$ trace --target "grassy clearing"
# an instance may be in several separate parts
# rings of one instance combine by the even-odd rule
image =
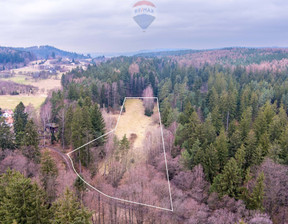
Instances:
[[[21,95],[17,96],[3,95],[4,96],[0,96],[0,108],[5,109],[12,109],[14,110],[17,105],[22,101],[25,106],[27,106],[31,103],[34,107],[34,108],[38,110],[43,102],[45,101],[46,97],[45,95],[35,95],[25,96]]]
[[[154,131],[160,131],[159,124],[153,120],[153,117],[149,117],[145,115],[145,109],[143,105],[143,101],[140,99],[127,99],[125,103],[125,110],[120,117],[119,123],[117,129],[115,130],[115,134],[120,141],[126,133],[126,135],[129,140],[132,146],[128,156],[134,159],[139,162],[146,159],[146,143],[147,139],[145,139],[147,132]],[[154,111],[154,116],[158,116],[158,109],[157,104],[155,104]]]
[[[147,161],[147,144],[152,144],[147,142],[146,136],[148,132],[156,133],[160,133],[160,129],[159,120],[155,119],[155,117],[159,117],[158,107],[155,103],[154,111],[154,115],[150,117],[145,115],[145,109],[143,105],[143,101],[140,99],[126,99],[125,105],[125,111],[121,114],[118,125],[115,131],[110,137],[116,136],[120,141],[125,134],[128,139],[130,144],[129,151],[124,160],[130,161],[133,159],[135,165]],[[108,157],[106,157],[105,161],[99,167],[99,172],[103,174],[105,169],[105,165],[110,164],[113,159],[114,153]],[[112,115],[110,114],[105,116],[115,120],[119,118],[119,115]],[[106,172],[107,175],[107,169]]]
[[[12,81],[16,83],[25,85],[29,85],[31,84],[31,80],[29,80],[28,76],[22,75],[16,75],[15,77],[7,78],[2,78],[2,80],[7,81]]]
[[[152,123],[152,118],[144,115],[145,109],[142,100],[138,99],[127,99],[125,103],[125,108],[126,112],[123,112],[120,118],[118,126],[115,132],[116,135],[118,139],[122,139],[125,134],[128,139],[130,138],[131,134],[136,134],[137,136],[134,143],[134,147],[141,147],[143,141],[145,137],[145,131],[148,126]]]
[[[2,78],[2,80],[7,81],[12,81],[19,84],[26,85],[31,85],[36,87],[42,92],[41,90],[44,90],[45,94],[46,93],[51,90],[57,88],[61,88],[61,80],[59,79],[47,79],[35,81],[28,76],[22,75],[16,75],[15,77],[7,78]]]
[[[60,80],[52,79],[47,79],[43,80],[40,80],[36,82],[34,81],[30,82],[30,85],[40,88],[38,89],[40,90],[44,89],[44,93],[45,91],[46,93],[50,90],[57,88],[61,88],[61,80],[59,79]]]

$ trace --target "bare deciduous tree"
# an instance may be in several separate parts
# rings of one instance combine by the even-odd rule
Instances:
[[[45,136],[46,138],[45,133],[47,122],[48,124],[51,118],[51,112],[52,106],[50,101],[48,101],[48,102],[44,104],[41,108],[40,115],[41,121],[42,119],[43,126],[44,142],[44,147],[45,145],[45,141],[46,139],[45,140]]]

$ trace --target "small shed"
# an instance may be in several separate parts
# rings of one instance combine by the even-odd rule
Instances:
[[[48,130],[52,133],[54,133],[58,131],[59,126],[55,123],[49,123],[47,124],[46,125],[46,130]]]

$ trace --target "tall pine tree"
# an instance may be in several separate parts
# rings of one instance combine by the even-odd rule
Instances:
[[[21,101],[16,107],[14,113],[14,127],[15,137],[16,137],[15,141],[18,147],[21,143],[23,138],[24,132],[27,122],[28,118],[28,114],[23,111],[25,111],[25,107],[23,103]]]
[[[219,193],[220,196],[228,195],[228,196],[236,198],[238,197],[240,192],[239,188],[242,181],[240,168],[239,168],[235,159],[231,158],[228,162],[224,168],[223,173],[218,175],[214,180],[214,181],[211,187],[211,191],[215,191]]]
[[[58,175],[58,170],[55,162],[48,151],[45,151],[42,156],[41,159],[41,167],[40,171],[41,175],[41,179],[42,185],[47,194],[49,202],[50,201],[51,202],[55,199],[57,195],[56,186],[57,184],[56,179]]]
[[[21,148],[23,153],[26,157],[30,159],[34,159],[37,162],[41,161],[40,160],[39,140],[38,131],[37,132],[37,127],[34,123],[33,120],[29,120],[25,128],[22,141],[21,144]]]
[[[14,149],[15,147],[14,140],[14,136],[10,129],[10,127],[5,123],[5,119],[1,117],[0,118],[0,149]]]
[[[98,138],[103,135],[105,134],[105,123],[101,112],[97,104],[95,104],[92,106],[91,113],[91,120],[93,135],[94,139]],[[101,138],[95,142],[95,145],[98,146],[103,145],[105,142],[105,137],[103,138]]]
[[[13,223],[14,220],[18,223],[37,223],[46,224],[50,223],[51,214],[50,214],[44,193],[38,186],[36,183],[32,183],[30,179],[26,178],[21,174],[17,171],[8,170],[8,171],[0,176],[0,223]]]
[[[228,160],[228,141],[225,133],[224,128],[222,128],[219,135],[216,140],[215,147],[217,151],[217,154],[219,163],[220,173],[226,164]]]
[[[54,203],[52,208],[55,212],[54,213],[54,223],[59,224],[90,224],[90,219],[92,215],[93,214],[82,206],[77,200],[77,199],[72,192],[67,189],[66,190],[64,196]]]

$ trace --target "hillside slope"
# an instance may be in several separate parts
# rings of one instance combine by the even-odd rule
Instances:
[[[55,57],[64,57],[72,59],[85,59],[89,57],[82,55],[84,54],[79,54],[74,52],[70,52],[62,50],[59,49],[52,46],[45,45],[47,46],[35,46],[24,48],[18,48],[16,49],[32,53],[33,54],[38,58],[36,59],[45,59]]]
[[[27,64],[31,61],[35,60],[37,58],[30,52],[28,52],[8,47],[1,47],[0,45],[0,71],[5,69],[9,69],[14,68],[25,66]]]

